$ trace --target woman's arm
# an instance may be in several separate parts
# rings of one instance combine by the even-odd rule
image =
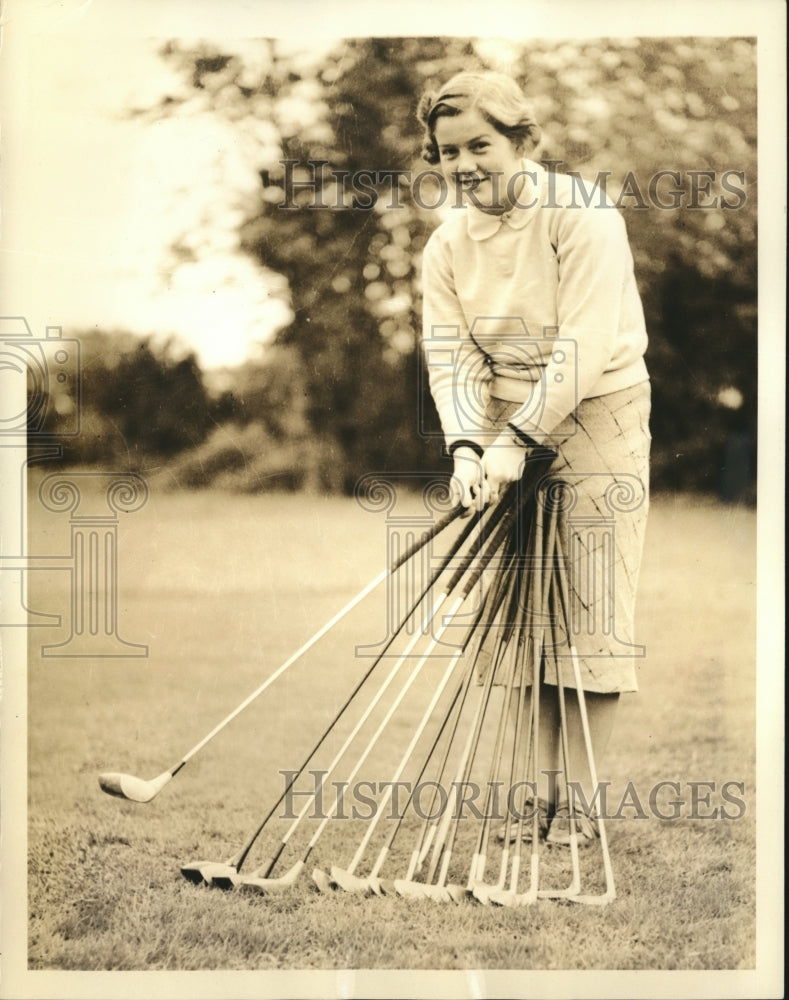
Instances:
[[[470,336],[467,320],[455,289],[454,277],[447,249],[435,233],[424,249],[422,269],[423,303],[423,346],[431,393],[438,412],[448,450],[464,439],[483,450],[495,435],[485,409],[487,398],[486,384],[490,377],[487,358]]]
[[[608,370],[617,351],[623,348],[643,352],[646,337],[641,306],[633,275],[633,263],[623,219],[615,207],[575,206],[571,204],[552,212],[551,235],[556,251],[558,270],[556,305],[560,341],[571,347],[556,352],[543,370],[541,382],[543,405],[536,409],[532,403],[513,414],[511,423],[537,442],[551,444],[550,434],[594,388],[603,373]],[[623,305],[627,312],[623,325]]]
[[[641,306],[635,287],[632,258],[622,217],[613,207],[589,208],[567,206],[555,212],[555,231],[552,235],[558,264],[557,313],[560,340],[541,377],[542,407],[535,407],[532,400],[512,415],[508,425],[486,451],[483,461],[483,473],[494,500],[503,484],[521,478],[526,453],[535,447],[561,443],[552,439],[552,432],[590,392],[613,361],[622,335],[623,302],[629,300],[625,326],[624,337],[633,337],[640,344],[646,340]]]

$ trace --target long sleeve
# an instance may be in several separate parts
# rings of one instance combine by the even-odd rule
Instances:
[[[487,386],[490,376],[487,356],[472,340],[464,311],[456,293],[453,273],[447,256],[450,251],[434,234],[425,247],[422,268],[423,300],[423,345],[431,392],[439,415],[447,446],[458,440],[472,440],[484,448],[494,436],[493,427],[485,412],[487,403]]]
[[[557,344],[542,373],[540,406],[521,407],[509,421],[539,443],[551,443],[551,431],[573,411],[581,400],[593,394],[604,373],[618,366],[617,349],[623,328],[633,331],[636,338],[643,339],[642,353],[646,345],[643,314],[635,286],[632,259],[623,219],[614,207],[581,208],[566,206],[553,214],[552,241],[556,249],[558,272],[556,303],[558,334]],[[632,339],[626,346],[632,351]],[[623,316],[623,309],[633,314]]]

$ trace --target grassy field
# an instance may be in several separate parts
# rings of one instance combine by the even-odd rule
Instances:
[[[643,796],[661,779],[680,782],[683,814],[675,820],[627,817],[608,824],[618,898],[604,909],[545,901],[529,908],[507,909],[319,893],[306,876],[288,894],[257,897],[192,886],[179,873],[179,864],[199,858],[226,860],[246,839],[283,785],[277,770],[295,766],[368,662],[353,655],[355,643],[382,640],[385,629],[381,598],[372,598],[197,756],[150,805],[136,805],[101,794],[98,772],[116,769],[151,778],[175,762],[384,566],[385,517],[360,511],[354,501],[290,496],[236,497],[211,493],[153,496],[142,510],[122,519],[119,531],[119,631],[127,641],[149,644],[149,656],[141,659],[43,659],[39,645],[66,637],[63,629],[33,629],[29,668],[29,968],[37,970],[468,969],[557,970],[745,970],[755,966],[755,789],[754,785],[755,513],[686,498],[658,498],[653,505],[640,593],[639,638],[648,648],[639,673],[640,694],[625,696],[603,774],[621,791],[630,780]],[[744,782],[745,815],[734,821],[689,816],[693,781],[715,783],[711,793],[700,785],[702,814],[721,804],[720,789],[725,781]],[[309,866],[348,863],[364,827],[337,821],[321,839]],[[38,552],[68,552],[68,523],[31,505],[31,537]],[[30,582],[33,608],[67,614],[68,574],[34,573]],[[387,776],[396,757],[389,746],[372,756],[364,775]],[[250,859],[259,862],[286,828],[279,820]],[[415,693],[400,735],[418,715],[427,688]],[[279,873],[293,862],[297,852],[288,852]]]

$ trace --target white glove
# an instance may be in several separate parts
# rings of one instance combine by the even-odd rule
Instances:
[[[451,496],[453,504],[459,504],[470,511],[471,509],[482,510],[488,502],[489,493],[483,473],[483,461],[471,447],[462,446],[455,449],[453,454],[454,464],[451,485]]]

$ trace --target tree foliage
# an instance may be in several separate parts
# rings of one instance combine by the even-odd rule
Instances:
[[[175,342],[156,343],[150,339],[141,340],[129,334],[91,331],[79,336],[81,350],[79,435],[62,437],[65,461],[71,463],[119,463],[131,470],[141,470],[201,444],[217,417],[216,404],[207,389],[195,356],[180,350]],[[74,419],[70,413],[64,419],[57,399],[47,408],[48,422],[39,435],[63,435]]]
[[[423,170],[414,108],[419,95],[462,68],[499,68],[504,48],[510,70],[530,96],[544,133],[539,155],[556,170],[576,171],[589,180],[601,177],[626,216],[651,337],[648,359],[653,381],[654,474],[657,485],[716,489],[731,434],[754,436],[756,412],[756,131],[755,46],[753,40],[704,38],[507,42],[453,38],[367,38],[346,40],[313,59],[270,39],[243,43],[167,44],[162,55],[181,71],[184,87],[149,114],[208,114],[227,122],[260,179],[260,199],[245,205],[239,245],[259,262],[286,278],[294,319],[276,338],[280,350],[287,352],[289,393],[262,375],[253,391],[247,373],[245,415],[281,423],[276,433],[289,434],[287,417],[272,418],[271,411],[296,407],[304,431],[321,446],[311,451],[316,479],[329,488],[349,490],[364,472],[433,469],[439,465],[438,426],[422,373],[418,347],[420,254],[438,215],[417,205],[408,183],[384,172]],[[354,191],[348,179],[368,171],[367,191]],[[274,371],[284,356],[271,355]]]

